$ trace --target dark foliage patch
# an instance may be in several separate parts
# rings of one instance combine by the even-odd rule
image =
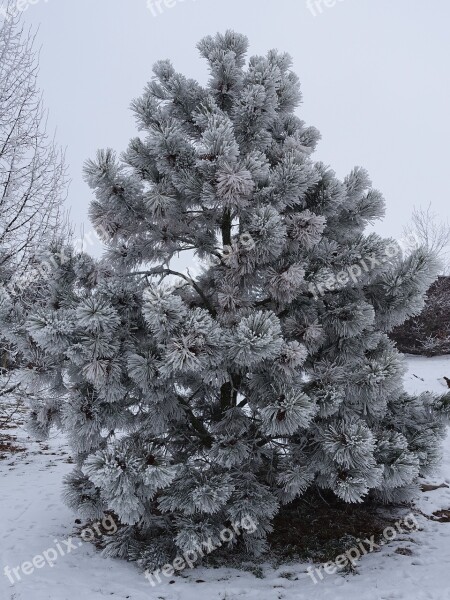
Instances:
[[[401,352],[418,355],[433,356],[450,354],[450,276],[438,278],[428,291],[426,305],[421,314],[408,320],[402,325],[393,330],[391,337],[396,343]]]
[[[310,560],[321,563],[335,560],[337,556],[358,545],[359,541],[374,536],[374,540],[380,540],[386,527],[392,526],[395,521],[402,520],[397,511],[389,511],[381,509],[372,504],[351,505],[340,501],[331,495],[311,494],[283,508],[274,520],[274,529],[269,538],[271,549],[281,562],[285,560]]]

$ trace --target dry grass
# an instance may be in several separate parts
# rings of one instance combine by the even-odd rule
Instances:
[[[0,404],[0,460],[5,460],[11,457],[12,455],[25,452],[25,449],[17,443],[17,437],[12,433],[24,424],[24,416],[25,408],[23,405],[16,402],[9,402],[5,399],[1,399],[4,400]]]
[[[16,444],[17,438],[12,435],[8,435],[0,433],[0,460],[4,460],[9,458],[13,454],[25,452],[25,448],[22,447]]]

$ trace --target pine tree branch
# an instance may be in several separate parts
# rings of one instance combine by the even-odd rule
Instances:
[[[186,412],[189,417],[191,423],[201,439],[204,441],[207,447],[211,447],[213,440],[213,438],[202,422],[196,417],[188,403],[185,399],[178,395],[177,398],[180,403],[186,410]]]
[[[4,396],[16,390],[20,385],[20,383],[19,383],[1,391],[0,392],[0,397]]]
[[[139,275],[147,276],[162,275],[164,276],[171,275],[178,277],[186,281],[190,285],[191,285],[204,302],[205,306],[212,316],[216,316],[216,311],[200,287],[193,279],[182,273],[166,268],[156,268],[149,271],[136,271],[126,275],[130,276]]]
[[[230,210],[226,208],[223,214],[221,229],[222,235],[222,240],[223,246],[231,246],[232,241],[231,238],[232,219]]]
[[[239,390],[242,380],[242,376],[235,374],[230,374],[230,381],[226,382],[221,386],[220,399],[220,404],[222,412],[224,412],[230,408],[237,406],[237,399]]]

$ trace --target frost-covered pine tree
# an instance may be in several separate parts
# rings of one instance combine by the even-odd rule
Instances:
[[[111,510],[123,525],[109,544],[110,553],[159,567],[177,554],[218,538],[221,529],[248,516],[259,526],[238,538],[250,552],[262,552],[275,513],[313,487],[329,490],[347,503],[358,503],[370,497],[384,501],[402,501],[415,492],[419,475],[429,472],[438,458],[443,425],[438,412],[440,401],[427,394],[413,398],[402,388],[403,360],[385,333],[423,308],[423,295],[437,271],[434,258],[419,248],[404,261],[395,242],[364,232],[366,225],[383,216],[384,203],[363,169],[357,167],[342,183],[328,167],[310,158],[320,135],[295,114],[302,95],[288,55],[273,51],[246,61],[247,38],[231,32],[203,39],[197,48],[208,63],[211,76],[206,88],[176,72],[169,61],[158,62],[144,95],[132,105],[141,132],[118,161],[111,150],[100,151],[84,170],[96,197],[91,206],[91,219],[108,248],[98,264],[85,255],[73,255],[51,277],[47,302],[28,316],[27,330],[40,366],[23,371],[30,385],[44,381],[53,394],[33,407],[31,425],[43,436],[53,424],[67,431],[78,467],[66,480],[67,503],[88,518]],[[204,268],[196,275],[176,265],[193,255]]]

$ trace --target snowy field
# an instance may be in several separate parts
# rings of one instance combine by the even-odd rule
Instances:
[[[102,558],[92,545],[74,537],[75,517],[64,505],[61,499],[61,480],[72,468],[68,450],[62,439],[57,437],[44,444],[31,441],[21,427],[15,431],[7,431],[17,437],[16,444],[26,449],[0,461],[0,540],[0,600],[100,600],[105,598],[139,600],[316,600],[450,600],[450,523],[429,519],[436,511],[450,509],[450,488],[444,487],[422,493],[416,504],[420,530],[407,535],[399,535],[395,540],[363,558],[358,564],[355,574],[339,575],[326,575],[315,584],[307,572],[308,564],[290,564],[275,570],[267,568],[262,579],[251,574],[227,569],[196,569],[184,572],[182,577],[168,578],[153,588],[134,564]],[[441,393],[445,391],[438,379],[445,375],[450,377],[450,357],[429,359],[410,357],[406,384],[409,391],[433,390]],[[450,436],[445,446],[442,471],[427,483],[433,485],[450,484]],[[38,568],[24,564],[47,551],[47,557],[57,555],[52,567],[37,561]],[[15,584],[3,573],[6,566]],[[20,578],[19,582],[14,574],[14,567]]]

